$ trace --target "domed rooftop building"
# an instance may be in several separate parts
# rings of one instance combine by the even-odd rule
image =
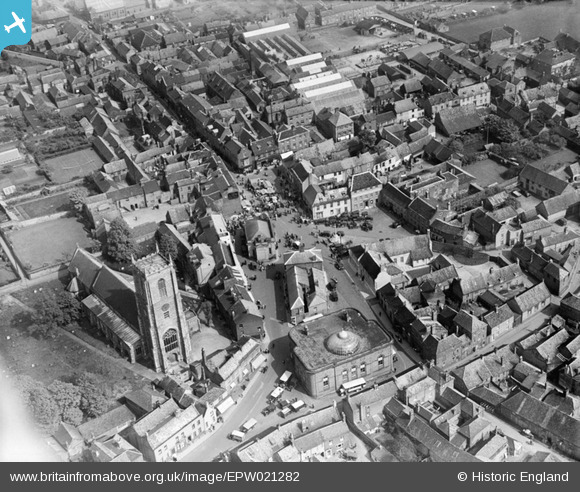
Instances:
[[[343,384],[363,377],[367,383],[382,381],[393,373],[393,342],[391,337],[383,331],[375,320],[368,321],[359,311],[349,308],[298,325],[290,330],[289,335],[295,374],[299,378],[308,394],[314,397],[329,395],[339,390]]]
[[[360,343],[360,339],[358,335],[345,329],[333,334],[326,339],[326,346],[327,350],[336,355],[350,355],[355,353],[359,347]]]

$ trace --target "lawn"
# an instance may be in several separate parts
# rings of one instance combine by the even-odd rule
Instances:
[[[465,167],[465,171],[473,175],[476,179],[476,183],[484,188],[485,188],[494,183],[500,183],[504,181],[501,175],[509,168],[489,159],[484,159],[486,160],[478,161]]]
[[[86,176],[101,168],[104,162],[93,149],[89,148],[62,155],[52,158],[46,159],[44,163],[51,173],[51,180],[56,183],[66,183],[74,179]]]
[[[9,238],[17,255],[28,271],[33,271],[40,268],[56,265],[71,258],[77,246],[85,247],[91,244],[90,238],[80,222],[74,218],[64,218],[45,222],[13,231],[9,234]]]
[[[67,211],[71,210],[71,206],[68,192],[66,192],[18,204],[15,208],[20,212],[22,216],[26,219],[41,217],[59,212]]]

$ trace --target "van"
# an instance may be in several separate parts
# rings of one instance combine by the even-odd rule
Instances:
[[[286,406],[288,407],[284,407],[281,411],[281,416],[285,418],[286,416],[290,414],[292,410],[291,410],[290,406]]]
[[[242,427],[243,431],[247,433],[248,432],[252,430],[257,424],[257,422],[256,420],[252,418],[243,424]]]
[[[292,411],[296,412],[298,411],[305,406],[305,402],[302,400],[297,400],[297,401],[291,404],[290,407],[292,410]]]
[[[246,433],[239,431],[235,430],[231,432],[231,433],[229,436],[230,439],[236,441],[241,442],[244,440],[245,434]]]

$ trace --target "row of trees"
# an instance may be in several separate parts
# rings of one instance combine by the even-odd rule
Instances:
[[[80,303],[76,298],[67,292],[63,291],[49,291],[41,292],[37,301],[34,312],[32,316],[32,322],[28,328],[29,333],[40,338],[45,338],[53,335],[55,330],[60,327],[63,328],[75,324],[81,320],[83,313]]]
[[[38,380],[26,375],[19,376],[17,380],[17,386],[22,396],[25,405],[30,410],[35,421],[43,431],[53,433],[60,421],[76,426],[80,425],[84,420],[97,417],[108,411],[110,404],[110,395],[108,390],[102,383],[97,376],[88,372],[72,376],[70,382],[55,380],[48,387]]]

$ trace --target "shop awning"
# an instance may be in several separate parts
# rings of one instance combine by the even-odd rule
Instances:
[[[223,415],[225,411],[227,411],[230,407],[234,405],[234,401],[231,397],[227,397],[223,402],[216,406],[216,409],[220,415]]]
[[[251,364],[252,370],[256,370],[258,368],[268,360],[264,354],[259,354],[255,359],[251,361]]]

